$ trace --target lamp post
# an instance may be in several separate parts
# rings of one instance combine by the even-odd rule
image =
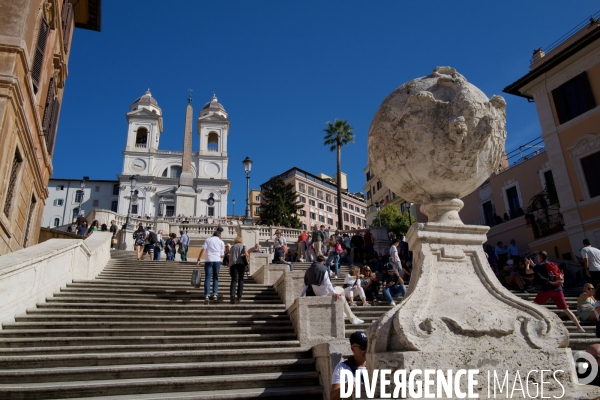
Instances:
[[[412,218],[410,209],[411,205],[411,203],[404,201],[402,204],[407,211],[408,211],[409,217],[409,226],[413,225],[412,224]]]
[[[86,186],[86,181],[90,179],[89,178],[88,176],[84,176],[82,180],[80,181],[81,195],[79,203],[78,215],[83,215],[82,204],[84,197],[84,190]]]
[[[131,222],[131,215],[132,201],[134,190],[136,186],[137,181],[137,177],[138,176],[134,175],[129,178],[130,182],[130,198],[127,216],[126,219],[126,225],[125,223],[126,229],[127,229],[133,230],[133,226]]]
[[[232,199],[232,222],[235,217],[235,199]]]
[[[381,227],[381,223],[380,210],[381,205],[378,201],[377,203],[376,201],[375,206],[377,209],[379,224],[379,227]]]
[[[162,216],[164,220],[164,213],[163,209],[164,205],[164,198],[165,197],[161,196],[159,202],[159,207],[158,216]]]
[[[246,210],[244,222],[244,225],[252,225],[253,221],[251,216],[250,205],[250,191],[249,187],[251,167],[253,162],[248,156],[243,161],[244,169],[246,174],[247,186],[246,206]]]

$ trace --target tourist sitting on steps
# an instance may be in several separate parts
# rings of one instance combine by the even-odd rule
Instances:
[[[360,273],[360,269],[356,266],[350,269],[350,273],[347,274],[344,281],[343,287],[350,306],[357,305],[354,301],[354,296],[359,296],[362,302],[362,306],[371,306],[366,300],[366,296],[361,285],[361,279],[363,277]]]
[[[285,261],[285,254],[287,250],[287,245],[284,244],[275,251],[274,257],[272,261],[273,264],[285,264],[289,266],[291,272],[292,270],[293,272],[293,265],[290,263]]]
[[[380,284],[375,273],[371,269],[368,265],[363,267],[363,274],[364,278],[361,279],[361,285],[365,293],[367,300],[371,300],[373,305],[377,305],[377,298],[379,290]]]
[[[393,263],[386,263],[386,271],[383,275],[382,281],[383,293],[390,303],[390,305],[395,306],[394,297],[403,296],[406,294],[406,288],[397,268]]]
[[[313,262],[311,266],[307,270],[304,276],[304,283],[300,297],[306,296],[331,296],[336,300],[340,300],[343,302],[344,314],[353,324],[362,324],[364,321],[356,317],[351,310],[344,296],[344,290],[340,287],[334,287],[331,282],[328,271],[325,265],[324,266],[325,257],[321,255],[316,257],[317,261]]]
[[[366,371],[366,357],[368,342],[368,338],[364,331],[355,331],[350,337],[350,347],[353,354],[348,360],[338,363],[334,369],[331,384],[332,382],[330,397],[331,400],[339,400],[341,397],[341,385],[350,384],[350,382],[342,381],[343,377],[341,373],[342,370],[350,371],[352,376],[356,379],[356,371],[360,369]],[[361,394],[365,393],[364,386],[364,380],[361,380]],[[357,382],[353,382],[355,386]],[[345,391],[348,392],[349,388]]]
[[[577,309],[577,315],[581,321],[596,321],[596,315],[594,311],[594,304],[597,302],[594,296],[595,290],[594,286],[590,283],[586,283],[583,287],[583,293],[579,296],[578,300]]]

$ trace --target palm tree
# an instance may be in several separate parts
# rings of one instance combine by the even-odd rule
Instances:
[[[338,229],[343,229],[342,206],[342,202],[341,195],[342,191],[341,184],[341,147],[346,145],[351,142],[354,142],[354,138],[353,127],[348,124],[347,120],[343,120],[335,119],[335,123],[327,122],[328,127],[324,131],[326,134],[324,138],[324,146],[330,146],[330,151],[334,151],[337,150],[337,198],[338,220]]]

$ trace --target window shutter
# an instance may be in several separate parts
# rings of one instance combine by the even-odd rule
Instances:
[[[56,134],[58,124],[60,109],[60,103],[58,99],[54,99],[52,109],[52,113],[47,134],[45,135],[48,154],[53,155],[53,149],[55,144]]]
[[[38,36],[33,64],[31,70],[31,77],[33,81],[34,87],[34,92],[37,93],[39,87],[43,64],[47,40],[49,32],[49,26],[45,19],[42,17],[40,21],[40,25],[39,29]]]
[[[586,71],[585,71],[577,77],[579,82],[580,87],[582,92],[586,107],[587,110],[590,110],[596,107],[596,103],[593,94]]]
[[[54,103],[54,81],[55,83],[54,77],[50,79],[50,83],[48,89],[47,95],[42,123],[43,130],[45,135],[47,135],[50,124]]]
[[[68,53],[70,41],[71,33],[73,22],[73,7],[69,0],[65,0],[65,2],[63,5],[62,16],[62,20],[63,40],[65,53]]]
[[[566,122],[570,119],[568,109],[562,91],[562,86],[552,90],[552,95],[554,102],[560,125]]]

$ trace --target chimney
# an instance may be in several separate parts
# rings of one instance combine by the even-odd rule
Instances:
[[[539,48],[535,50],[534,50],[532,58],[533,62],[535,62],[539,60],[545,56],[545,52],[541,49],[543,48]]]

